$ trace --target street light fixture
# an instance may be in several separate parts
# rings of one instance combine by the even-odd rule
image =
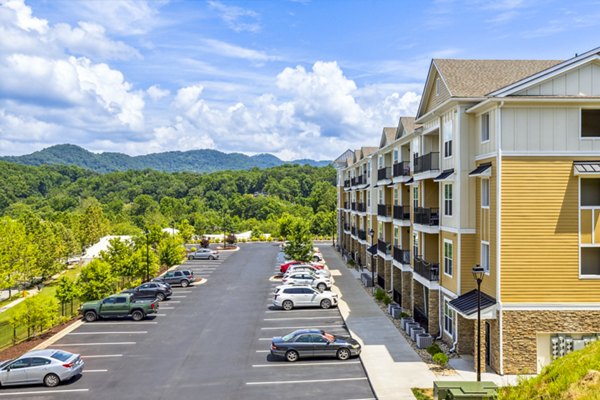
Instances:
[[[372,252],[371,253],[371,267],[372,287],[372,291],[373,293],[375,289],[374,278],[375,280],[374,271],[374,256]],[[371,250],[373,250],[374,242],[374,235],[375,233],[373,228],[372,227],[369,231],[369,235],[371,238]]]
[[[149,281],[149,230],[145,228],[144,232],[146,239],[146,281]]]
[[[477,382],[481,381],[481,320],[481,284],[484,278],[485,274],[485,269],[479,265],[472,268],[472,272],[473,276],[477,283],[477,360],[476,364],[477,372]]]

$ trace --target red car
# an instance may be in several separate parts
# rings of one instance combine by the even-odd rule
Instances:
[[[300,261],[296,261],[294,260],[280,265],[280,271],[282,274],[286,274],[285,273],[290,266],[293,265],[302,264],[302,262]]]

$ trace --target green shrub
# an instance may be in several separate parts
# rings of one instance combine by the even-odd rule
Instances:
[[[386,294],[383,299],[383,303],[387,306],[392,303],[392,298],[388,295]]]
[[[384,290],[380,288],[378,288],[375,293],[375,299],[378,301],[383,301],[383,300],[386,295]]]
[[[272,236],[268,236],[267,239],[268,242],[272,242],[273,240]]]
[[[406,318],[410,316],[408,313],[402,312],[400,314],[400,318]]]
[[[442,351],[437,343],[435,343],[428,347],[427,347],[426,351],[432,356],[433,356],[439,353],[442,353]]]
[[[191,247],[190,250],[192,252],[196,252],[197,250],[197,248],[195,247]]]
[[[448,361],[448,356],[445,354],[441,352],[436,354],[433,357],[433,361],[438,365],[443,367],[447,365]]]
[[[355,261],[352,259],[350,259],[347,264],[349,265],[347,266],[354,267],[356,265]]]

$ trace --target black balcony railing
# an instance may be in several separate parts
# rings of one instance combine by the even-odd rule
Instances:
[[[350,226],[349,224],[345,224],[343,225],[344,231],[348,231],[350,230]]]
[[[429,171],[439,170],[439,152],[431,152],[420,157],[414,158],[414,173],[417,173]]]
[[[378,204],[378,216],[386,217],[390,217],[392,214],[392,207],[389,205],[382,204]]]
[[[389,167],[386,167],[378,169],[378,180],[383,180],[392,178],[391,177],[391,168]]]
[[[361,185],[365,183],[365,177],[362,175],[359,176],[351,178],[351,186]]]
[[[357,203],[357,211],[360,212],[366,212],[366,204],[364,203]]]
[[[423,225],[434,226],[439,226],[439,208],[428,208],[416,207],[414,213],[414,223]]]
[[[412,316],[416,323],[419,323],[421,327],[428,331],[428,318],[426,314],[421,310],[415,306],[413,308],[413,316]]]
[[[358,235],[359,239],[364,240],[366,240],[366,231],[361,229],[358,230]]]
[[[355,236],[356,236],[357,232],[357,230],[355,226],[352,226],[351,229],[351,234]]]
[[[351,205],[351,209],[355,211],[357,208],[357,204],[356,202],[352,202]]]
[[[377,250],[387,255],[390,255],[391,253],[391,245],[385,242],[384,240],[380,239],[379,239],[377,243]]]
[[[394,260],[404,264],[410,264],[410,251],[406,250],[404,250],[396,246],[394,246],[393,255]]]
[[[384,277],[378,274],[377,277],[377,285],[382,288],[384,289],[385,287],[385,281]]]
[[[431,282],[438,281],[439,279],[439,263],[430,263],[426,261],[421,257],[415,257],[414,263],[414,272]]]
[[[400,162],[393,165],[393,176],[395,177],[406,176],[410,175],[410,163],[407,161],[402,161],[404,162]]]
[[[345,180],[344,183],[344,187],[346,188],[350,187],[350,182],[352,181],[348,180]]]
[[[410,206],[404,206],[394,205],[393,210],[393,218],[399,220],[409,220],[410,218]]]
[[[393,289],[393,301],[396,303],[400,305],[402,304],[401,299],[402,299],[401,292],[395,289]]]

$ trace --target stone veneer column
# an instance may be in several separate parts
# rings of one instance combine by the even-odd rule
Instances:
[[[468,355],[474,355],[475,335],[473,326],[475,321],[464,318],[457,313],[456,312],[457,320],[457,332],[458,336],[457,351],[459,354]]]
[[[412,314],[413,302],[412,282],[413,282],[412,276],[412,272],[407,272],[403,271],[401,272],[402,280],[401,288],[402,292],[402,302],[401,307],[409,313]]]
[[[385,290],[388,291],[392,289],[392,262],[385,259],[384,264],[384,272],[385,286]]]
[[[429,301],[428,320],[428,333],[434,337],[440,334],[440,322],[439,317],[440,313],[439,296],[439,290],[429,290]]]

